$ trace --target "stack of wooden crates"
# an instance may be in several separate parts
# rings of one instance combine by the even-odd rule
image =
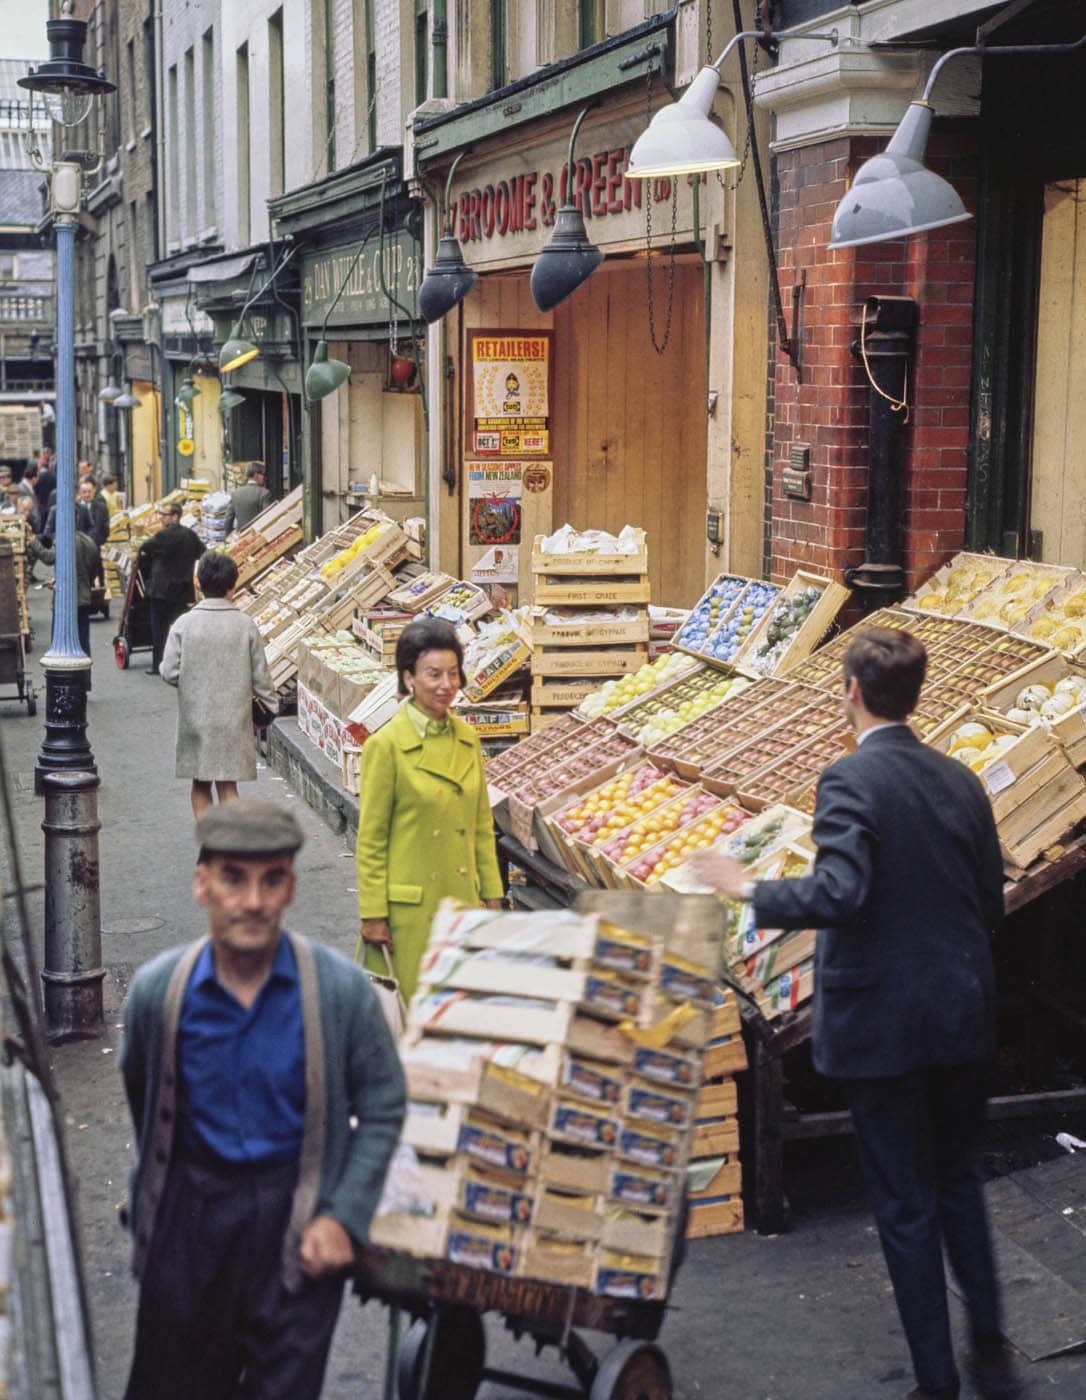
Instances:
[[[572,709],[606,680],[636,671],[648,661],[650,587],[645,533],[638,529],[635,553],[576,552],[555,554],[544,550],[544,536],[535,537],[532,556],[535,611],[532,633],[531,694],[533,733]],[[615,617],[618,610],[635,616]]]

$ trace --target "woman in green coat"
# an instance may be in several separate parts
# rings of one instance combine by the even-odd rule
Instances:
[[[448,712],[463,681],[463,651],[451,625],[436,619],[424,619],[406,626],[397,643],[396,662],[400,692],[408,698],[396,716],[366,741],[362,754],[360,816],[357,845],[358,895],[367,970],[386,973],[384,946],[391,951],[394,970],[404,997],[409,1000],[415,991],[435,909],[443,898],[452,897],[470,905],[501,906],[502,890],[480,743],[471,727]]]

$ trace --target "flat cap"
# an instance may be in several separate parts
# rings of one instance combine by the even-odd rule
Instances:
[[[210,807],[196,824],[196,839],[201,851],[256,856],[269,856],[295,853],[305,840],[301,826],[290,811],[272,802],[253,799],[238,799]]]

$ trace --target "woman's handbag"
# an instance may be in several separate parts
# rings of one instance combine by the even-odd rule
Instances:
[[[398,1041],[405,1030],[407,1017],[407,1007],[396,976],[387,944],[379,944],[383,954],[387,971],[385,975],[364,969],[378,998],[381,1008],[394,1039]],[[362,950],[360,939],[360,955]]]

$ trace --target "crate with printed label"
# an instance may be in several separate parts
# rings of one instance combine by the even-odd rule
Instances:
[[[933,746],[968,766],[978,775],[990,798],[1008,874],[1020,873],[1049,848],[1070,834],[1086,814],[1086,777],[1076,770],[1057,738],[1041,726],[1025,727],[988,711],[963,711],[933,739]]]

